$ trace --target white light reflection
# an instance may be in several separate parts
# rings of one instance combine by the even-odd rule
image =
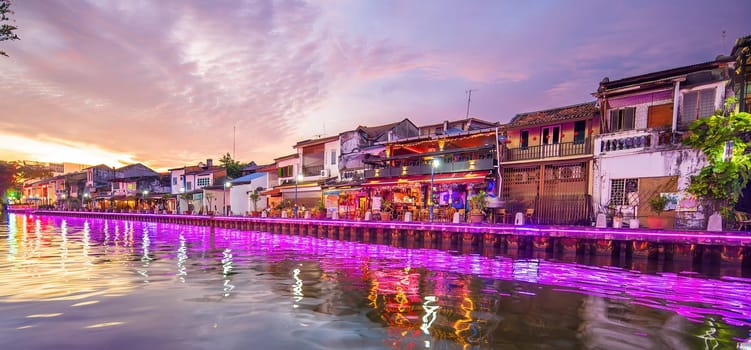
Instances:
[[[178,259],[177,263],[178,273],[177,271],[178,278],[181,283],[185,283],[185,276],[187,276],[187,270],[185,266],[185,263],[188,258],[185,238],[182,233],[179,236],[180,245],[177,252],[177,259]]]
[[[89,259],[90,241],[90,226],[88,221],[87,220],[84,224],[83,231],[83,238],[82,245],[83,243],[82,252],[82,257],[83,255],[85,261],[85,265],[89,266],[93,265],[90,258]]]
[[[68,241],[67,236],[68,232],[67,223],[64,219],[61,225],[61,234],[60,253],[60,257],[61,271],[65,272],[66,263],[68,258]]]
[[[229,297],[230,293],[235,287],[234,285],[230,284],[231,280],[230,276],[232,269],[232,260],[233,256],[231,253],[231,249],[225,248],[223,252],[223,259],[221,260],[223,273],[224,277],[224,297]]]
[[[148,283],[149,281],[148,268],[152,259],[149,255],[150,238],[148,230],[144,227],[142,238],[142,256],[141,260],[143,264],[142,265],[143,268],[137,271],[140,275],[144,277],[144,283]],[[131,227],[131,238],[132,236],[132,225]]]
[[[300,302],[304,297],[303,290],[303,281],[299,277],[300,272],[301,272],[299,268],[295,268],[293,271],[293,275],[294,283],[292,289],[293,298],[296,303]],[[292,306],[297,309],[298,305],[296,304]]]
[[[425,334],[430,335],[429,330],[432,325],[435,321],[437,317],[437,312],[440,306],[435,304],[430,304],[437,302],[437,296],[426,296],[423,305],[423,309],[425,310],[425,314],[422,318],[423,324],[419,327]],[[426,347],[429,347],[429,342],[426,342]]]
[[[7,260],[9,261],[13,261],[18,252],[18,243],[16,239],[17,232],[16,221],[16,215],[9,215],[9,230],[7,235],[8,239],[8,244],[9,246]]]

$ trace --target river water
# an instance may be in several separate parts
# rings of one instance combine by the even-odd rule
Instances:
[[[532,258],[525,259],[433,249],[414,249],[311,237],[167,224],[9,214],[0,220],[0,349],[478,349],[751,349],[751,279],[740,276],[683,271],[643,270]]]

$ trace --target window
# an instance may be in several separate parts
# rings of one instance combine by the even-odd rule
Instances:
[[[199,188],[202,187],[209,186],[210,184],[210,178],[206,177],[208,178],[198,178],[197,181],[197,185]]]
[[[520,147],[524,149],[526,149],[529,145],[529,131],[527,130],[523,130],[525,131],[521,131],[520,136]]]
[[[681,118],[681,125],[686,127],[696,120],[702,118],[707,117],[713,114],[715,110],[715,95],[716,89],[712,88],[710,89],[705,89],[696,91],[688,92],[683,95],[683,102]]]
[[[558,144],[560,140],[560,126],[554,126],[552,127],[546,127],[542,128],[542,144],[546,145],[551,144]]]
[[[288,177],[292,177],[293,175],[293,166],[291,165],[283,167],[282,167],[278,169],[278,174],[280,178]]]
[[[118,182],[114,182],[113,181],[112,186],[114,190],[119,190],[120,188],[120,183]]]
[[[127,186],[127,190],[132,191],[136,189],[136,184],[134,183],[128,183]]]
[[[192,182],[186,182],[186,191],[191,191],[192,189]]]
[[[634,129],[635,123],[635,107],[631,107],[629,108],[619,109],[610,111],[610,131],[612,132],[630,130]]]
[[[177,185],[177,177],[173,177],[172,180],[173,180],[172,182],[173,186],[176,185]]]
[[[336,150],[332,150],[331,153],[331,165],[336,165],[337,163],[337,152]]]
[[[638,190],[638,179],[612,179],[611,181],[610,204],[617,205],[631,205],[629,198],[629,193],[636,193]]]
[[[586,121],[576,121],[574,124],[574,143],[577,144],[582,144],[585,142],[586,134]]]

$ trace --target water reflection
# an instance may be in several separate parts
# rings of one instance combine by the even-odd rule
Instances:
[[[30,339],[14,332],[36,326],[26,316],[60,314],[47,320],[60,329],[76,324],[79,329],[112,329],[125,334],[148,334],[156,349],[186,336],[156,326],[178,319],[183,328],[200,330],[189,336],[190,343],[219,347],[294,348],[426,348],[443,349],[546,348],[566,349],[589,348],[616,349],[651,348],[679,349],[702,348],[748,348],[751,310],[750,279],[730,276],[711,278],[692,273],[648,273],[609,266],[591,266],[540,259],[514,259],[502,256],[485,256],[430,249],[412,249],[299,236],[150,223],[52,218],[11,215],[1,228],[0,253],[8,257],[0,266],[0,310],[6,319],[0,323],[0,338],[44,348],[45,336]],[[26,313],[16,308],[23,301]]]

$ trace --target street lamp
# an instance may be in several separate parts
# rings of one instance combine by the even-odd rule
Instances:
[[[295,182],[295,194],[294,213],[294,217],[297,218],[298,216],[298,186],[299,182],[303,180],[303,175],[299,173],[296,177]]]
[[[431,182],[430,195],[429,202],[430,200],[429,213],[429,218],[430,222],[433,222],[434,212],[434,205],[435,193],[434,180],[435,170],[439,165],[439,158],[433,158],[431,165]]]
[[[230,186],[231,188],[231,182],[225,182],[224,186],[223,199],[223,213],[225,216],[229,213],[227,213],[226,196],[226,191]]]
[[[147,196],[149,192],[148,190],[143,190],[142,193],[142,201],[144,206],[144,210],[147,210],[146,203]]]
[[[66,208],[66,194],[64,193],[62,194],[61,195],[62,205],[62,209],[64,210],[68,210]]]
[[[83,202],[84,200],[86,210],[90,209],[89,208],[88,203],[89,194],[88,193],[84,193],[83,196]]]

